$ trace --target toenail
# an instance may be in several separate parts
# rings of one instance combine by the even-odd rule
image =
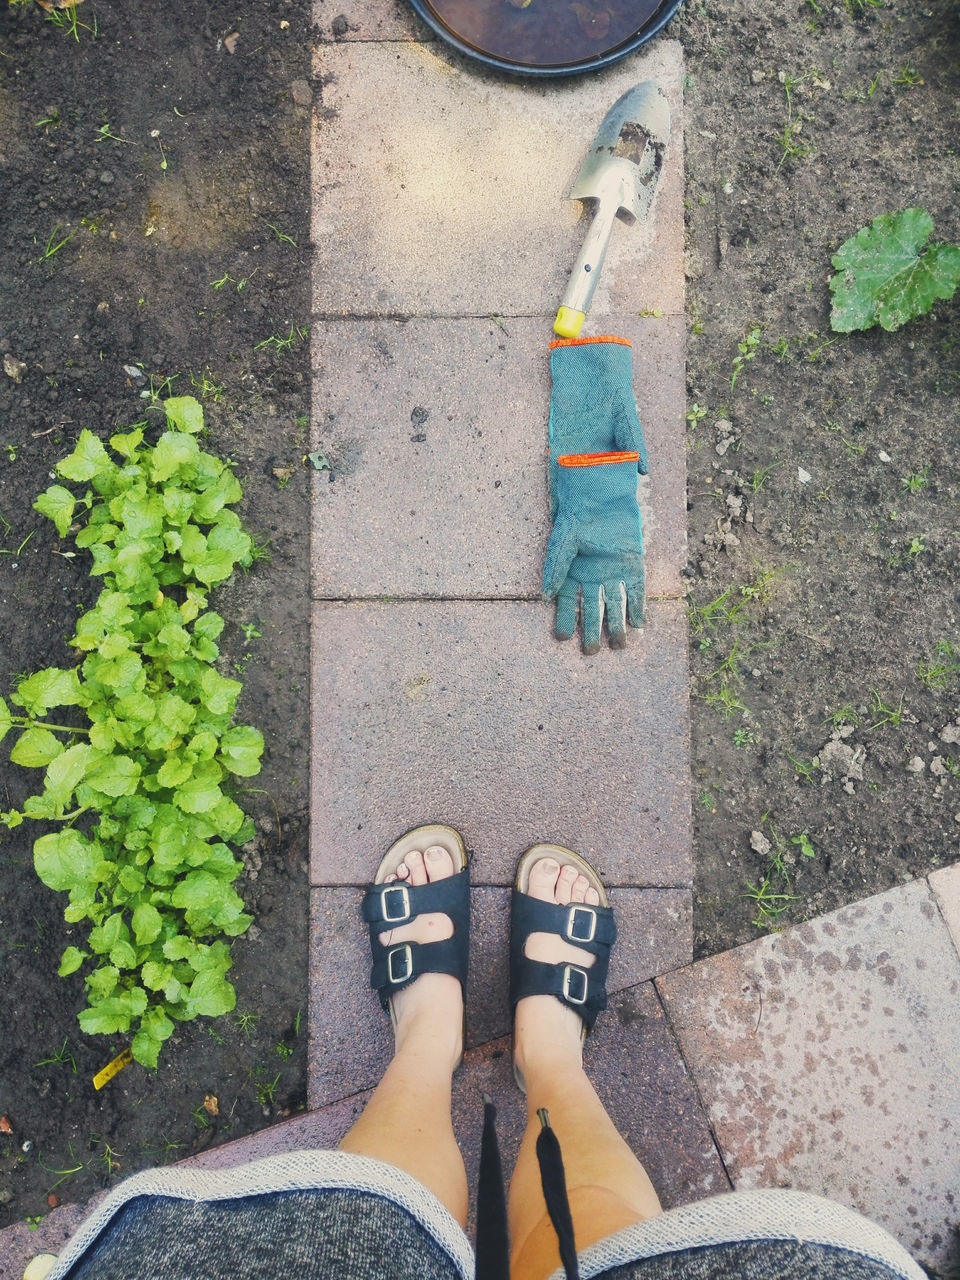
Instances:
[[[546,874],[556,874],[559,869],[559,865],[554,859],[546,858],[539,863],[539,869]]]
[[[438,862],[443,856],[443,850],[439,849],[429,849],[425,856],[430,862]]]

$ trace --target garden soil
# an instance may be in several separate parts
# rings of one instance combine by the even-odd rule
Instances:
[[[302,0],[150,6],[82,0],[76,39],[27,2],[0,11],[0,350],[11,370],[0,375],[0,693],[25,672],[73,660],[65,639],[97,586],[31,504],[82,427],[103,433],[158,414],[153,404],[172,390],[204,401],[211,450],[234,460],[244,486],[243,519],[271,556],[214,593],[213,603],[227,618],[221,669],[245,682],[237,718],[264,731],[264,770],[240,798],[258,826],[239,887],[257,922],[234,946],[235,1014],[179,1026],[155,1073],[131,1065],[98,1094],[90,1079],[122,1045],[77,1029],[82,984],[53,976],[68,937],[59,899],[34,878],[26,828],[0,836],[0,1116],[0,1225],[46,1212],[50,1196],[71,1202],[144,1165],[176,1159],[273,1122],[305,1105],[308,702],[308,141],[312,105],[322,106],[322,85],[310,79],[309,44],[349,32],[349,0],[325,3],[319,28]],[[955,408],[960,366],[960,318],[950,303],[896,333],[832,334],[829,325],[830,254],[875,215],[921,204],[933,215],[937,238],[959,242],[957,116],[960,33],[955,6],[939,3],[758,6],[751,0],[692,2],[668,28],[686,54],[689,550],[697,953],[704,956],[956,861],[960,823],[960,487]],[[19,807],[35,779],[2,756],[0,810]]]

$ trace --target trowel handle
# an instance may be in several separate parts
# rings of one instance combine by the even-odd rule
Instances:
[[[597,283],[612,229],[618,210],[616,203],[598,206],[570,277],[554,326],[554,331],[562,337],[570,338],[578,337]]]

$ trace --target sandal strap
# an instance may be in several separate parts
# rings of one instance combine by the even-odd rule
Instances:
[[[612,910],[608,907],[576,903],[562,906],[534,898],[515,889],[512,896],[510,962],[511,984],[510,1001],[511,1008],[528,995],[551,994],[578,1013],[589,1031],[600,1012],[607,1007],[606,981],[611,948],[617,932]],[[528,936],[540,932],[553,934],[596,957],[590,967],[569,963],[549,963],[530,959],[524,953]]]
[[[392,996],[426,973],[444,973],[456,977],[465,991],[469,952],[469,871],[465,868],[455,875],[420,886],[414,886],[398,881],[374,886],[364,895],[361,914],[368,924],[373,961],[370,984],[379,994],[382,1006],[387,1009]],[[386,946],[380,941],[379,934],[392,927],[401,927],[423,914],[435,912],[445,914],[452,920],[454,931],[450,938],[431,943],[404,942]]]

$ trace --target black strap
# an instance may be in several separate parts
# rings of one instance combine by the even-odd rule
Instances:
[[[503,1174],[495,1125],[496,1109],[489,1097],[484,1094],[484,1118],[481,1145],[477,1203],[476,1255],[476,1280],[509,1280],[509,1248],[506,1203]]]
[[[496,1109],[489,1097],[484,1094],[484,1121],[482,1134],[477,1204],[476,1258],[475,1280],[509,1280],[509,1239],[503,1176],[495,1125]],[[536,1143],[536,1150],[547,1211],[558,1237],[559,1251],[567,1280],[579,1280],[579,1268],[560,1145],[550,1125],[547,1109],[542,1108],[537,1111],[542,1127]]]

